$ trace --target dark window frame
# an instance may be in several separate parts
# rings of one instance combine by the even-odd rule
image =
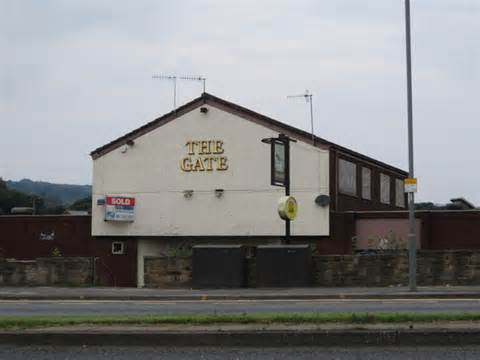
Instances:
[[[358,170],[358,166],[357,162],[353,161],[352,159],[348,159],[343,157],[338,157],[337,162],[337,179],[338,193],[342,195],[358,198],[359,187],[358,183],[359,181]],[[341,167],[339,162],[344,161],[346,162],[354,165],[355,174],[354,177],[355,177],[353,183],[355,187],[354,191],[353,192],[347,191],[342,190],[341,185],[341,175],[340,171]]]
[[[394,182],[395,186],[394,187],[395,192],[394,194],[394,198],[395,202],[394,203],[396,207],[402,208],[406,208],[406,204],[407,204],[405,197],[405,190],[404,183],[404,179],[403,179],[396,177],[395,176]],[[397,189],[397,184],[398,184],[401,183],[402,185],[402,191],[401,193],[402,203],[400,206],[397,201],[399,196],[399,194],[397,193],[398,187]]]
[[[381,204],[392,206],[392,178],[394,178],[391,174],[380,171],[379,174],[379,200]],[[382,186],[382,175],[388,177],[388,181],[389,182],[385,182],[386,185],[388,183],[388,202],[385,202],[383,198],[383,194],[384,192]]]
[[[125,242],[123,241],[113,241],[111,244],[111,254],[114,255],[125,255],[126,253],[126,249]],[[117,246],[121,247],[117,250]]]
[[[360,196],[362,200],[371,201],[373,201],[373,174],[374,174],[373,170],[369,167],[365,166],[362,163],[361,168],[361,177],[360,175],[361,181],[360,192]],[[364,170],[368,170],[369,174],[369,197],[365,197],[364,194]]]

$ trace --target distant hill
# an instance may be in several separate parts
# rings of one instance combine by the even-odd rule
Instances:
[[[31,195],[37,195],[45,199],[50,204],[66,206],[75,202],[78,200],[86,198],[91,196],[91,185],[82,185],[60,184],[38,181],[33,181],[29,179],[23,179],[19,181],[10,181],[12,180],[5,181],[7,188]]]

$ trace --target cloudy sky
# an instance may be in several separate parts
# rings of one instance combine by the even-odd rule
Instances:
[[[405,169],[408,165],[407,157],[403,0],[241,0],[121,1],[117,0],[23,1],[0,0],[0,177],[17,180],[25,177],[55,182],[83,184],[91,182],[91,150],[171,110],[172,106],[171,83],[152,79],[153,73],[206,76],[208,92],[301,128],[309,129],[308,107],[301,99],[287,100],[285,96],[309,90],[313,93],[316,134],[332,141]],[[480,104],[480,0],[412,0],[413,74],[414,82],[415,166],[420,185],[418,200],[444,202],[455,196],[464,196],[480,205],[479,167]],[[180,82],[178,86],[178,103],[184,103],[199,95],[202,87],[196,82]]]

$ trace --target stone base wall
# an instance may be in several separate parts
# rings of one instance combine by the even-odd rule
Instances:
[[[182,288],[191,287],[192,281],[192,257],[145,257],[144,262],[144,275],[145,287],[168,288]]]
[[[38,258],[34,260],[22,260],[0,259],[0,286],[56,286],[60,285],[65,286],[91,286],[93,283],[93,259],[88,257],[56,257],[54,258]]]
[[[385,286],[408,285],[408,252],[370,255],[339,255],[314,257],[314,273],[316,286]],[[480,252],[474,251],[418,251],[417,256],[417,284],[421,286],[438,285],[480,285]]]
[[[361,287],[370,286],[375,287],[408,285],[408,252],[400,252],[396,253],[385,253],[370,255],[341,255],[313,256],[312,269],[314,277],[313,286],[324,287],[340,287],[344,286]],[[417,282],[418,286],[441,285],[480,285],[480,252],[476,251],[418,251],[417,256]],[[176,258],[172,257],[146,257],[145,262],[145,286],[162,288],[191,287],[192,271],[192,261],[191,257]],[[247,258],[247,279],[248,287],[255,287],[256,269],[256,263],[255,258]]]

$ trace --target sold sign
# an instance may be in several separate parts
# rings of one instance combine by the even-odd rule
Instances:
[[[135,198],[127,197],[117,197],[107,196],[106,199],[106,205],[123,206],[135,206]]]

